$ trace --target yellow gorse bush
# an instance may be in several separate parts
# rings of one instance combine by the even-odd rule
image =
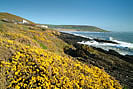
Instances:
[[[113,78],[105,72],[97,67],[93,66],[89,66],[78,61],[70,59],[66,57],[62,57],[57,55],[57,54],[42,49],[35,46],[33,47],[28,46],[20,44],[20,43],[15,41],[3,39],[0,39],[0,46],[2,47],[6,47],[9,49],[15,50],[15,52],[8,60],[4,60],[0,59],[0,67],[1,71],[3,68],[5,69],[5,73],[7,84],[6,83],[7,88],[11,89],[13,88],[18,89],[20,88],[25,89],[23,88],[30,89],[56,89],[121,89],[121,87],[119,83]]]
[[[7,39],[16,41],[29,46],[36,46],[41,48],[46,49],[52,52],[54,52],[60,55],[62,55],[63,54],[64,56],[64,52],[63,48],[66,46],[68,46],[68,44],[63,41],[56,36],[54,35],[60,35],[60,33],[56,31],[52,30],[40,31],[42,30],[32,30],[28,29],[29,28],[27,25],[27,28],[26,26],[27,30],[22,29],[24,28],[23,25],[16,25],[16,26],[12,28],[9,26],[7,25],[9,24],[5,24],[5,28],[7,29],[6,32],[4,28],[4,31],[0,31],[0,36]],[[19,28],[15,28],[19,26],[20,26]]]

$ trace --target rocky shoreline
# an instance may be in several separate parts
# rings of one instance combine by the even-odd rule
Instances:
[[[68,47],[64,48],[64,52],[70,56],[85,63],[90,64],[91,64],[105,70],[108,73],[112,76],[119,81],[120,81],[121,85],[122,85],[127,88],[132,89],[133,87],[133,56],[125,55],[126,56],[121,55],[115,51],[113,50],[106,51],[100,48],[97,48],[90,46],[79,44],[76,42],[86,41],[91,40],[91,39],[78,36],[74,36],[76,35],[61,32],[60,36],[59,34],[58,37],[58,38],[62,39],[64,41],[69,44],[74,46],[74,48],[70,48]],[[115,43],[111,41],[110,41],[95,39],[94,39],[95,41],[100,42]],[[117,44],[116,42],[115,44]]]

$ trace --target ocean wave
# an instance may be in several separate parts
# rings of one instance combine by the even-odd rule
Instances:
[[[120,44],[117,46],[121,46],[121,47],[133,49],[133,43],[123,42],[124,41],[112,40],[115,42]]]
[[[101,37],[101,40],[108,40],[114,42],[118,43],[118,44],[103,42],[98,42],[94,40],[96,39],[100,39],[100,38],[93,36],[86,36],[79,33],[104,33],[102,32],[80,32],[66,31],[60,31],[62,32],[70,34],[77,36],[84,37],[84,38],[88,38],[91,40],[86,41],[78,42],[79,44],[83,44],[95,47],[104,49],[104,50],[108,51],[111,50],[109,49],[114,50],[123,55],[133,55],[133,43],[126,42],[122,41],[119,41],[112,37],[106,37],[103,39]]]
[[[88,41],[84,42],[86,41],[78,42],[78,43],[87,45],[92,46],[99,48],[101,48],[107,51],[111,50],[110,49],[114,50],[123,55],[128,55],[126,54],[130,55],[133,55],[133,44],[125,42],[115,40],[111,40],[113,41],[119,44],[109,43],[98,42],[94,40],[90,40],[92,41]]]

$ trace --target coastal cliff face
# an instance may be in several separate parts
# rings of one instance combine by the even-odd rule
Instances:
[[[59,32],[52,29],[44,29],[33,25],[19,24],[9,23],[4,21],[0,21],[0,88],[3,89],[9,88],[8,89],[16,88],[14,89],[24,88],[55,89],[65,88],[72,89],[80,89],[78,88],[85,89],[122,89],[125,85],[131,88],[132,86],[132,72],[133,68],[131,63],[126,59],[127,57],[125,56],[125,61],[121,55],[118,56],[118,54],[113,52],[107,52],[103,50],[91,47],[85,45],[77,44],[77,42],[81,41],[85,41],[89,40],[89,39]]]

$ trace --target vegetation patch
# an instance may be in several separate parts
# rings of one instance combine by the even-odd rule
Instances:
[[[44,49],[48,49],[47,48],[44,44],[40,43],[39,42],[40,46]]]
[[[34,35],[34,40],[39,43],[39,44],[43,49],[47,49],[47,47],[43,44],[41,42],[37,41],[36,37]]]

